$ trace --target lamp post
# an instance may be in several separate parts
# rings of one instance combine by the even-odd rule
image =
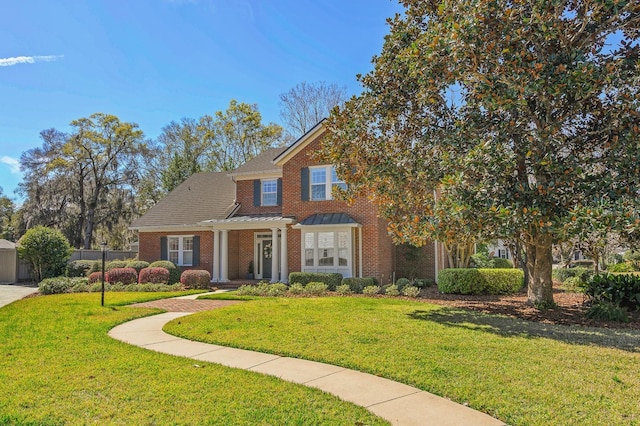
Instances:
[[[101,306],[104,306],[105,281],[105,268],[106,256],[107,244],[104,240],[100,244],[102,252],[102,266],[101,271],[102,269],[101,280]]]

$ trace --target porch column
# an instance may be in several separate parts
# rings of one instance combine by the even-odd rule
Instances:
[[[280,259],[281,270],[280,279],[281,282],[286,283],[288,282],[288,264],[287,241],[287,230],[286,225],[280,229],[281,234]]]
[[[220,279],[221,282],[229,282],[228,275],[228,230],[222,230],[221,245],[221,252]]]
[[[362,227],[358,227],[358,262],[359,260],[358,276],[363,279],[363,256],[362,249],[363,245],[362,240]]]
[[[274,283],[279,281],[279,265],[278,258],[279,260],[278,241],[278,228],[271,228],[272,234],[272,247],[271,256],[272,266],[271,271],[272,269],[272,275],[271,282]]]
[[[214,236],[213,245],[212,278],[212,282],[220,282],[220,234],[219,230],[212,230]]]

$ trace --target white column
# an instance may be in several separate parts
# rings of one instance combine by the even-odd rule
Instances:
[[[272,232],[272,249],[271,253],[272,257],[271,259],[272,263],[272,275],[271,282],[273,283],[278,282],[279,278],[279,265],[278,258],[279,260],[278,241],[278,228],[271,228]]]
[[[219,282],[220,278],[220,234],[219,230],[213,230],[214,238],[213,247],[213,251],[212,282]]]
[[[363,245],[362,238],[362,227],[358,227],[358,252],[359,268],[358,274],[360,278],[363,278],[363,256],[362,249]]]
[[[437,241],[434,241],[434,255],[435,275],[434,282],[438,283],[437,282],[439,270],[439,266],[438,261],[439,263],[439,258],[438,254],[439,246]]]
[[[228,230],[222,230],[221,246],[221,252],[220,250],[221,255],[220,276],[220,281],[225,282],[229,281],[228,276]]]
[[[288,264],[287,241],[287,230],[286,225],[280,229],[281,236],[280,265],[281,270],[280,279],[281,282],[286,283],[288,282]]]

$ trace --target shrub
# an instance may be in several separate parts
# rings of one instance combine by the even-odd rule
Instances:
[[[517,292],[522,288],[524,281],[524,274],[522,270],[518,269],[485,269],[463,268],[452,268],[441,270],[438,275],[438,290],[443,293],[468,294],[507,294]]]
[[[408,286],[403,289],[403,295],[408,296],[406,297],[417,298],[420,294],[420,288],[413,286]]]
[[[470,266],[474,268],[493,268],[494,264],[493,259],[489,257],[488,253],[477,253],[470,256]]]
[[[409,279],[405,278],[399,278],[396,282],[395,284],[400,292],[407,286],[411,284],[411,282]]]
[[[598,302],[591,306],[585,314],[587,318],[608,321],[625,322],[623,323],[629,322],[629,317],[625,309],[612,303],[608,302]]]
[[[610,272],[614,272],[618,273],[625,272],[634,272],[635,270],[634,266],[631,263],[625,262],[616,264],[608,265],[607,267],[607,271]]]
[[[61,276],[59,277],[47,278],[43,280],[39,283],[39,290],[41,294],[45,295],[54,294],[58,294],[70,292],[73,288],[79,284],[87,284],[87,278],[75,277],[73,278]]]
[[[328,285],[326,283],[322,282],[309,282],[305,287],[304,293],[308,295],[315,296],[321,296],[325,295],[328,289]]]
[[[634,270],[639,270],[640,268],[640,251],[633,250],[629,250],[624,253],[623,258],[627,262],[631,263],[634,268]]]
[[[574,265],[574,267],[578,267],[590,269],[594,269],[594,261],[589,259],[584,259],[586,260],[582,260],[572,261],[572,265]]]
[[[256,291],[256,286],[252,285],[242,285],[236,290],[236,294],[239,295],[253,296],[258,295]]]
[[[351,277],[349,278],[343,278],[341,282],[342,285],[348,285],[350,289],[353,293],[362,293],[364,287],[368,286],[372,286],[377,284],[377,279],[370,277],[358,278],[360,277]]]
[[[181,275],[180,282],[185,286],[189,288],[202,289],[209,288],[211,279],[211,276],[209,272],[205,270],[185,270]]]
[[[126,285],[133,284],[138,282],[138,274],[136,270],[132,268],[128,268],[113,268],[106,273],[106,280],[110,283],[121,283]]]
[[[134,260],[126,262],[126,267],[132,268],[136,270],[139,274],[141,270],[148,267],[149,266],[149,262],[137,260]]]
[[[304,287],[303,285],[299,283],[295,283],[295,284],[290,285],[288,290],[290,294],[297,295],[303,294],[304,292]]]
[[[594,273],[592,269],[580,267],[573,268],[557,268],[552,271],[552,278],[564,283],[567,278],[576,276],[580,278],[584,282],[588,281]]]
[[[382,287],[375,285],[371,286],[368,286],[364,287],[363,291],[363,295],[364,294],[368,296],[372,296],[380,293]]]
[[[623,274],[621,275],[608,274],[604,275],[597,275],[585,284],[585,293],[589,299],[596,303],[602,303],[606,302],[631,310],[636,310],[640,309],[640,276]]]
[[[66,266],[66,277],[86,277],[90,272],[94,266],[97,261],[87,260],[74,260],[68,262]]]
[[[282,296],[286,294],[288,289],[287,285],[283,283],[273,283],[268,286],[266,293],[267,296],[274,297],[278,297]]]
[[[88,277],[88,284],[102,283],[102,272],[92,272]]]
[[[432,279],[414,279],[412,283],[412,285],[419,288],[419,289],[431,286],[435,284],[435,281]]]
[[[574,276],[575,277],[570,277],[565,280],[563,284],[565,290],[574,292],[583,291],[585,284],[585,283],[580,277]]]
[[[326,284],[329,290],[334,291],[338,285],[342,284],[342,274],[338,273],[319,273],[297,272],[292,272],[289,276],[289,283],[292,284],[299,283],[303,285],[313,282],[320,282]]]
[[[169,272],[170,275],[168,284],[173,284],[180,282],[181,271],[173,262],[166,260],[160,261],[152,262],[148,267],[159,267],[166,268]]]
[[[108,262],[105,267],[105,271],[109,271],[113,269],[117,269],[126,268],[128,263],[127,261],[119,260],[114,260],[109,262]]]
[[[336,290],[337,294],[343,296],[349,295],[353,293],[353,292],[348,284],[342,284],[338,286],[337,285]]]
[[[138,282],[141,283],[164,284],[168,284],[170,279],[170,271],[163,267],[148,267],[141,270],[139,274]]]
[[[401,293],[400,292],[397,285],[393,284],[386,286],[385,290],[385,294],[389,296],[397,296]]]
[[[20,258],[24,259],[31,265],[36,281],[39,282],[43,279],[62,275],[65,271],[67,262],[73,250],[65,236],[60,231],[42,226],[37,226],[28,230],[18,242],[17,250]]]
[[[493,258],[493,268],[502,269],[509,269],[514,267],[513,263],[511,260],[502,258]]]

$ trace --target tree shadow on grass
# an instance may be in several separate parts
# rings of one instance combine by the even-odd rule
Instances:
[[[445,307],[437,310],[416,310],[407,315],[412,319],[435,322],[444,325],[477,331],[479,330],[506,337],[547,338],[570,344],[587,345],[596,345],[602,347],[619,349],[631,352],[640,352],[640,330],[634,329],[610,329],[579,326],[569,326],[526,321],[505,316],[489,315],[482,313]]]

